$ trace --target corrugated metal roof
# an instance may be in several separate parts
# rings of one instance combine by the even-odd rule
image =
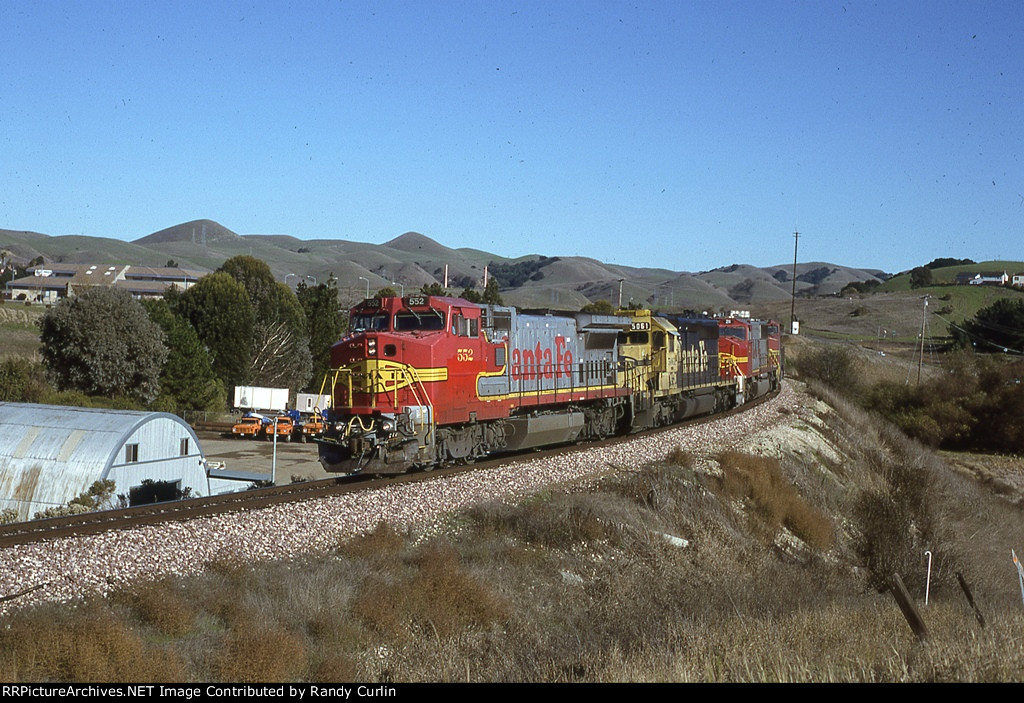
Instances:
[[[97,480],[107,478],[113,464],[124,464],[123,445],[139,428],[148,423],[168,426],[178,436],[189,437],[193,446],[188,453],[200,456],[198,439],[190,426],[178,417],[167,413],[99,409],[0,402],[0,499],[40,505],[61,505],[79,494]],[[151,462],[180,458],[169,452],[163,456],[144,457]]]

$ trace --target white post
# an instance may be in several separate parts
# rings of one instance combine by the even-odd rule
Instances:
[[[928,557],[928,561],[926,581],[926,587],[925,606],[928,605],[930,589],[930,578],[932,563],[932,553],[930,550],[926,550],[925,553]]]
[[[276,485],[276,465],[277,443],[278,436],[277,429],[278,419],[275,415],[273,426],[274,430],[273,447],[272,470],[271,484]]]

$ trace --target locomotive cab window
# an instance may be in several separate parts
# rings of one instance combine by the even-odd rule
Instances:
[[[353,316],[349,327],[354,331],[387,331],[389,327],[389,318],[388,314],[377,313],[373,314],[358,314]]]
[[[644,331],[632,331],[627,333],[623,332],[619,333],[618,340],[620,345],[626,344],[635,345],[644,345],[648,343],[649,339],[648,333]]]
[[[478,337],[479,331],[479,320],[466,318],[459,312],[452,313],[452,320],[451,331],[453,336],[470,337]]]
[[[395,331],[444,331],[445,317],[443,313],[434,309],[416,311],[409,309],[395,315],[394,324]]]

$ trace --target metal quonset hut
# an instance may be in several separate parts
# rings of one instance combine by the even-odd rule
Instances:
[[[141,496],[142,480],[149,479],[160,483],[161,489],[190,487],[194,496],[210,494],[205,460],[196,435],[190,426],[178,417],[167,413],[113,410],[0,402],[0,509],[12,508],[18,511],[19,519],[31,519],[36,512],[63,505],[88,489],[98,479],[114,480],[116,494]],[[151,489],[148,500],[153,501]]]

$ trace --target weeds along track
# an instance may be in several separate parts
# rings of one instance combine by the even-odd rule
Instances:
[[[748,411],[774,398],[778,393],[773,393],[724,413],[695,418],[670,426],[636,434],[610,438],[604,440],[503,455],[468,466],[447,466],[430,471],[415,472],[382,478],[367,476],[342,477],[273,486],[208,497],[158,503],[144,506],[93,512],[0,525],[0,549],[50,540],[191,520],[196,518],[257,509],[280,504],[297,503],[337,495],[376,490],[389,485],[435,480],[468,471],[493,468],[539,456],[556,457],[596,448],[626,446],[640,439],[654,437],[676,429],[702,425]]]

